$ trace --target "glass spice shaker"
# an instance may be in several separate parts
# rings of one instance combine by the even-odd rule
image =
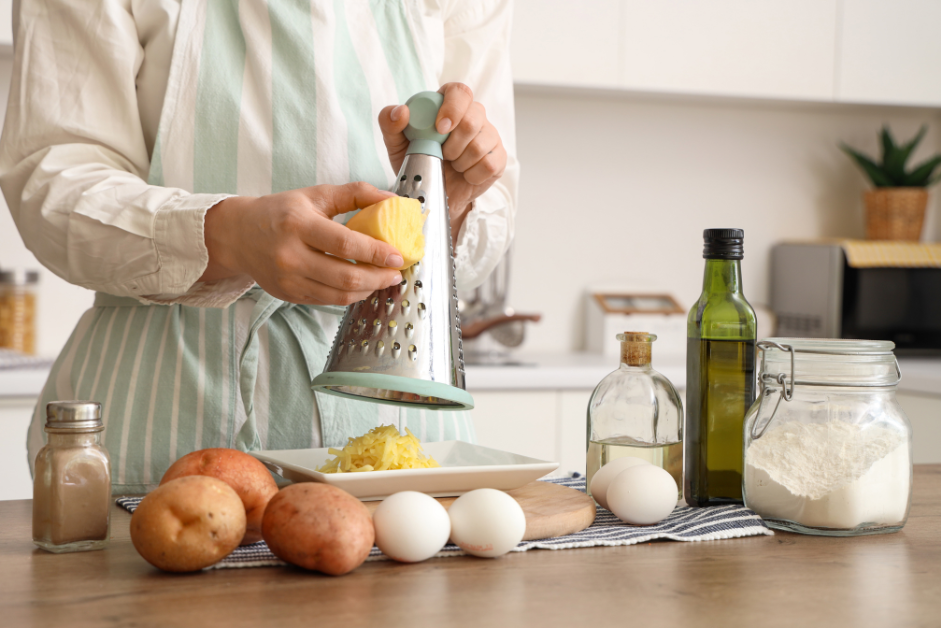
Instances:
[[[57,401],[47,404],[47,419],[45,430],[48,436],[47,444],[38,452],[35,464],[33,507],[33,541],[39,548],[55,553],[97,550],[107,546],[110,536],[111,476],[109,454],[100,441],[104,428],[101,418],[101,406],[98,402],[80,401]]]
[[[36,302],[36,288],[40,277],[37,271],[4,270],[0,272],[0,347],[31,355],[35,354]]]
[[[601,467],[614,459],[629,456],[643,459],[668,471],[676,482],[678,487],[682,487],[683,458],[683,410],[679,396],[670,381],[651,367],[651,346],[658,336],[644,332],[625,332],[616,336],[621,343],[620,367],[603,379],[595,389],[589,402],[587,421],[588,442],[586,487],[590,487],[593,476]]]

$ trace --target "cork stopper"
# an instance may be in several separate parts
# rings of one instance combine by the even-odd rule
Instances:
[[[652,342],[658,339],[656,335],[645,332],[624,332],[617,335],[617,339],[621,342],[621,362],[629,366],[640,366],[649,365],[651,361],[651,350]]]

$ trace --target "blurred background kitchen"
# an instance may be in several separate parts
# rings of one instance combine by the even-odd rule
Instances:
[[[516,0],[511,52],[515,78],[517,141],[522,174],[515,242],[510,259],[482,289],[462,296],[465,324],[478,336],[468,341],[467,385],[475,400],[479,443],[561,463],[564,469],[585,472],[585,411],[592,388],[619,364],[613,330],[625,325],[652,325],[661,336],[653,347],[653,365],[684,392],[685,312],[698,297],[702,286],[702,230],[713,226],[745,229],[744,289],[750,303],[760,306],[758,339],[777,334],[775,313],[794,314],[774,298],[774,277],[830,277],[824,265],[772,271],[773,247],[783,242],[866,238],[863,193],[873,186],[840,148],[841,142],[878,157],[880,128],[888,124],[898,141],[907,141],[925,124],[929,130],[910,160],[914,165],[941,151],[941,3],[930,0],[587,0]],[[24,271],[36,271],[35,362],[5,358],[0,365],[0,499],[25,499],[32,495],[24,444],[29,417],[50,365],[94,295],[46,271],[24,247],[5,205],[0,212],[0,278],[11,284],[30,280]],[[914,463],[941,462],[941,350],[934,354],[930,335],[915,337],[901,361],[903,377],[898,396],[914,427]],[[832,291],[802,309],[820,309],[797,321],[811,335],[840,317],[841,279],[846,261],[838,243],[833,277],[813,289]],[[12,62],[10,0],[0,1],[0,103],[5,107]],[[938,189],[930,188],[922,243],[941,241]],[[663,304],[617,299],[633,295],[664,295],[674,300],[679,314],[666,314]],[[613,295],[606,308],[593,294]]]

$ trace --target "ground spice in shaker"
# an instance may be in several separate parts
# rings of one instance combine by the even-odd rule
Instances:
[[[111,479],[109,455],[101,443],[101,435],[104,429],[101,417],[101,405],[95,402],[81,401],[58,401],[47,404],[47,422],[45,428],[49,440],[37,455],[35,466],[33,504],[33,540],[36,545],[50,552],[59,553],[102,549],[107,545],[110,535]]]

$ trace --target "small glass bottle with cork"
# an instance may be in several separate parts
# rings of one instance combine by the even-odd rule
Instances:
[[[681,488],[683,465],[683,410],[679,396],[670,381],[651,367],[652,345],[657,335],[641,332],[625,332],[616,336],[621,343],[620,367],[603,379],[595,389],[589,402],[587,421],[587,471],[586,486],[590,487],[592,479],[601,467],[615,459],[630,456],[645,460],[666,470]]]
[[[103,428],[100,403],[84,401],[57,401],[47,404],[47,419],[45,431],[48,436],[47,444],[38,452],[35,465],[33,504],[33,541],[39,547],[49,552],[60,553],[102,549],[108,545],[110,534],[111,485],[110,461],[108,453],[101,443]]]

